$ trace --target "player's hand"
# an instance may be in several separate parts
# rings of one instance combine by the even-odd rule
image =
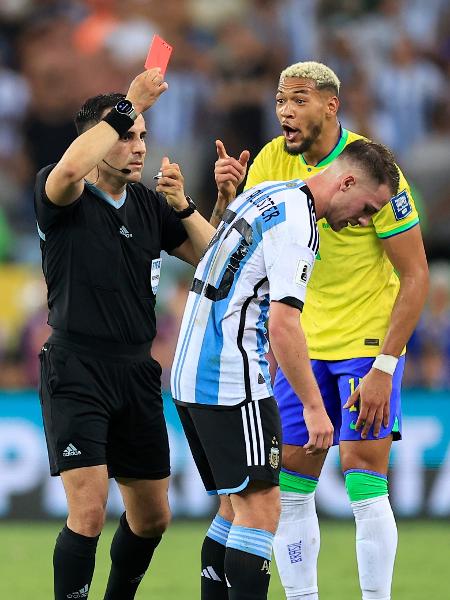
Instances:
[[[170,162],[168,157],[163,157],[160,169],[161,173],[161,177],[158,179],[158,183],[156,187],[156,191],[165,194],[168,204],[173,207],[176,211],[180,211],[188,207],[184,191],[184,178],[178,164]]]
[[[247,166],[250,155],[248,150],[242,151],[238,159],[229,156],[226,151],[224,144],[221,140],[216,140],[216,146],[218,157],[216,162],[214,171],[217,188],[220,194],[229,202],[235,198],[237,189],[244,180],[247,170]]]
[[[303,410],[305,421],[309,435],[309,440],[303,447],[306,451],[306,455],[316,455],[328,450],[333,445],[333,434],[334,428],[323,406],[315,407],[313,408],[304,406]]]
[[[135,109],[138,113],[142,113],[154,104],[161,94],[168,89],[168,84],[164,81],[159,67],[155,67],[140,74],[134,79],[130,85],[126,98],[131,101]]]
[[[392,388],[392,376],[377,369],[372,368],[362,380],[358,386],[348,399],[343,408],[347,409],[354,405],[359,401],[359,415],[355,426],[356,430],[361,429],[361,438],[365,439],[373,425],[373,433],[374,437],[378,437],[380,432],[381,426],[388,427],[389,423],[390,409],[390,399]]]

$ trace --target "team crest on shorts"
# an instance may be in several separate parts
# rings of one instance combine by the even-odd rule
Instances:
[[[161,263],[162,260],[160,256],[158,259],[153,259],[151,263],[151,286],[153,294],[156,295],[158,288],[160,279]]]
[[[279,465],[280,455],[278,444],[278,442],[275,436],[272,439],[272,447],[270,451],[269,459],[269,463],[270,465],[273,469],[277,469]]]
[[[391,204],[394,214],[396,221],[401,220],[405,218],[411,214],[413,209],[407,192],[408,191],[404,190],[398,194],[391,199]]]

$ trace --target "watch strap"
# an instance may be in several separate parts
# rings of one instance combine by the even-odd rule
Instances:
[[[186,199],[188,203],[188,206],[184,209],[180,211],[175,211],[175,212],[178,217],[178,218],[183,219],[188,217],[192,215],[197,209],[197,208],[193,200],[188,196],[186,196]]]

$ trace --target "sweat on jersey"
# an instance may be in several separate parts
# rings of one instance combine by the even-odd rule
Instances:
[[[240,195],[229,205],[218,228],[196,270],[183,318],[171,375],[172,395],[176,402],[203,404],[211,406],[233,406],[247,400],[261,399],[273,395],[268,365],[265,355],[268,349],[265,326],[271,301],[281,301],[302,310],[307,286],[318,248],[318,235],[313,197],[308,187],[299,179],[287,182],[266,182]]]

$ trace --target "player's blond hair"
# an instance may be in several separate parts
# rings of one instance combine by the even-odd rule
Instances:
[[[317,89],[330,88],[334,90],[338,96],[339,92],[340,86],[340,81],[334,71],[322,63],[311,61],[293,63],[280,73],[280,83],[284,78],[289,77],[300,78],[313,80],[315,82]]]

